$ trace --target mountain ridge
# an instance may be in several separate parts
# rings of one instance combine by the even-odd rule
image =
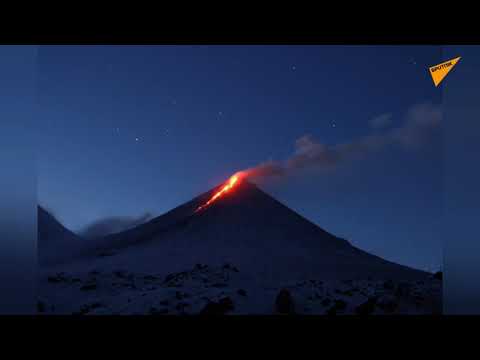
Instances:
[[[199,212],[194,212],[223,186],[218,186],[141,225],[123,232],[109,235],[88,246],[82,253],[83,262],[99,268],[121,267],[138,271],[166,273],[192,267],[198,263],[219,264],[228,262],[240,267],[253,278],[263,279],[267,282],[274,279],[295,280],[313,278],[322,279],[383,278],[410,279],[427,278],[430,274],[382,259],[353,246],[346,240],[336,237],[302,216],[248,181],[244,180],[226,194]]]

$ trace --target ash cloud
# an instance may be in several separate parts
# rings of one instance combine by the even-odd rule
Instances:
[[[296,140],[294,153],[284,161],[269,161],[252,168],[245,170],[246,175],[255,180],[261,180],[273,177],[285,176],[307,168],[313,168],[332,169],[341,164],[350,161],[357,161],[373,153],[379,152],[389,147],[398,147],[406,151],[412,151],[429,142],[435,129],[440,126],[442,118],[442,110],[439,105],[429,104],[419,104],[411,107],[407,112],[402,125],[397,127],[392,127],[379,133],[379,129],[391,125],[391,114],[383,114],[371,120],[370,125],[375,131],[369,134],[349,142],[332,145],[323,144],[307,134]]]
[[[116,216],[108,217],[98,220],[87,226],[79,232],[82,237],[87,238],[97,238],[111,234],[120,232],[134,227],[142,224],[146,222],[152,218],[152,214],[146,213],[138,217]]]
[[[392,113],[384,113],[370,120],[369,123],[370,127],[374,129],[383,129],[389,127],[392,123]]]

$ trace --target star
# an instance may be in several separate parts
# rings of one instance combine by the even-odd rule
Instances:
[[[295,71],[296,70],[296,66],[292,66],[292,70]]]
[[[336,126],[336,124],[334,123],[332,123],[332,127],[335,128]]]
[[[135,141],[138,142],[139,140],[138,136],[137,138],[136,136]]]
[[[220,110],[218,113],[219,116],[222,116],[223,114],[222,110],[221,112]]]

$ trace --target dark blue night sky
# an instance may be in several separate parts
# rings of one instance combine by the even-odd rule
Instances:
[[[371,134],[382,134],[403,125],[416,104],[425,104],[434,107],[441,103],[441,90],[433,85],[426,68],[443,60],[440,47],[416,46],[347,47],[341,46],[41,46],[38,54],[39,126],[42,135],[37,149],[39,202],[47,207],[70,229],[78,231],[95,221],[113,216],[140,216],[148,212],[157,216],[224,181],[233,173],[269,160],[284,161],[294,154],[296,140],[306,135],[325,145],[355,142]],[[322,171],[313,167],[300,170],[290,177],[262,183],[263,189],[326,230],[351,241],[354,245],[390,260],[423,269],[438,270],[442,264],[440,235],[442,184],[442,157],[441,132],[437,132],[414,148],[387,145],[360,158],[340,164],[334,170]],[[384,128],[371,127],[376,118]]]

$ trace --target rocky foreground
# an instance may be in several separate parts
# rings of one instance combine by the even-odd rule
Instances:
[[[86,273],[49,273],[42,276],[38,304],[38,312],[42,314],[105,315],[187,315],[266,314],[336,315],[352,314],[365,315],[388,314],[440,314],[442,310],[442,289],[441,274],[437,274],[424,281],[384,281],[368,279],[351,281],[331,281],[309,280],[298,283],[276,285],[269,287],[255,285],[241,277],[241,270],[230,264],[219,267],[198,264],[192,270],[166,275],[132,273],[120,269],[112,271],[93,270]]]

